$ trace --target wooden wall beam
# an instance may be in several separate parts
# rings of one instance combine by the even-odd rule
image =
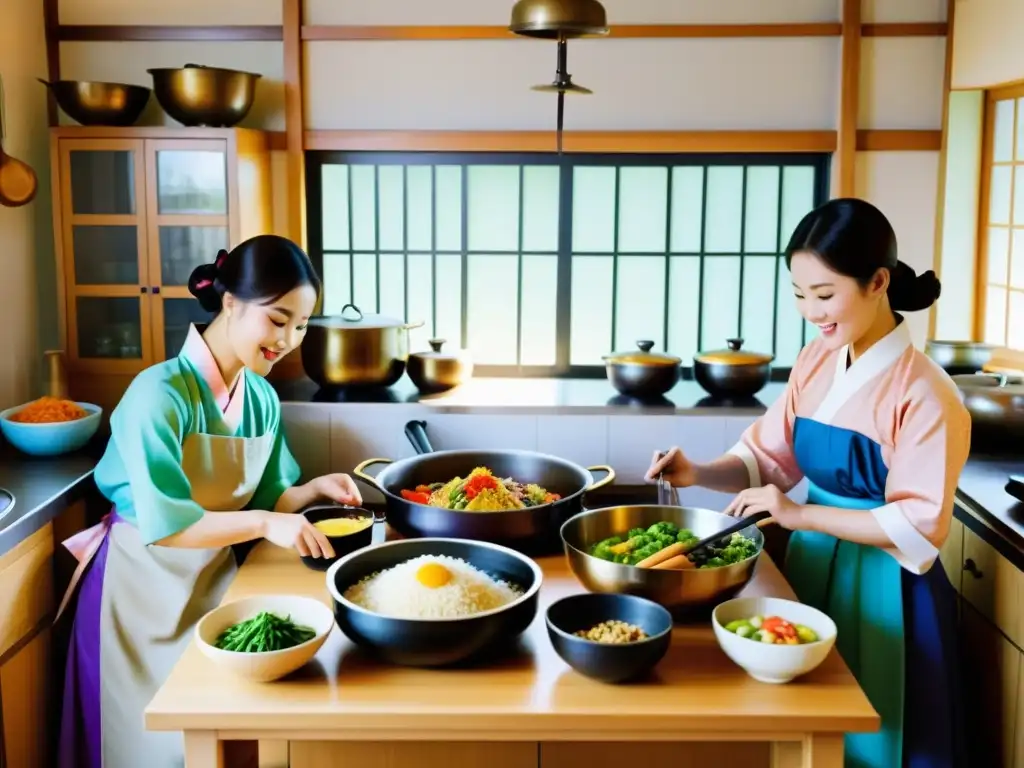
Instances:
[[[955,10],[956,0],[947,0],[947,19],[948,31],[945,48],[943,93],[942,128],[940,139],[940,155],[937,185],[935,226],[933,256],[934,271],[941,281],[943,246],[944,214],[946,191],[948,126],[950,91],[952,76],[953,34],[955,19]],[[928,338],[935,338],[937,316],[937,307],[933,304],[929,311]]]
[[[301,23],[303,14],[302,0],[283,0],[283,25],[287,167],[287,180],[288,237],[306,248],[305,201],[304,128]]]
[[[859,129],[857,133],[857,151],[940,151],[942,144],[942,130],[891,130]]]
[[[832,197],[849,197],[855,195],[855,181],[859,95],[861,40],[861,0],[840,0],[842,31],[839,98],[839,110],[837,120],[836,144],[832,180]]]
[[[832,152],[835,147],[835,131],[566,131],[563,139],[565,152],[609,153],[758,152]],[[305,148],[309,150],[373,151],[490,152],[555,152],[555,135],[552,131],[334,131],[307,131]]]
[[[271,25],[261,26],[249,25],[200,26],[178,25],[173,26],[141,25],[61,25],[58,29],[58,40],[63,41],[203,41],[230,42],[257,41],[282,41],[283,26]]]
[[[173,25],[61,25],[54,23],[54,36],[57,41],[209,41],[231,42],[254,41],[281,41],[284,34],[282,25],[231,25],[209,26]],[[842,35],[842,24],[837,22],[812,22],[806,23],[754,24],[662,24],[614,25],[609,38],[744,38],[777,37],[837,37]],[[517,39],[505,26],[489,25],[306,25],[301,27],[301,40],[308,41],[399,40],[448,40]],[[860,31],[863,37],[930,37],[947,35],[947,24],[942,22],[863,24]],[[49,4],[57,0],[43,0]]]
[[[836,130],[817,131],[570,131],[565,134],[566,152],[757,152],[766,151],[789,152],[834,152],[837,145]],[[304,149],[318,151],[424,151],[537,152],[554,151],[553,134],[549,131],[500,131],[306,130],[304,136]],[[942,140],[942,131],[863,129],[857,131],[857,151],[939,151]],[[271,133],[270,145],[272,150],[287,151],[287,138],[284,132]]]
[[[60,79],[59,15],[59,0],[43,0],[43,8],[47,65],[47,79],[52,82]],[[48,120],[49,126],[55,126],[59,124],[59,112],[56,100],[51,90],[47,88],[47,100]]]
[[[842,23],[823,22],[819,23],[745,24],[670,24],[612,25],[609,38],[746,38],[769,37],[836,37],[842,35]],[[398,40],[455,40],[516,39],[505,26],[476,25],[472,26],[336,25],[308,25],[303,27],[302,38],[307,41]],[[897,37],[942,36],[946,34],[946,23],[915,23],[863,24],[861,35],[868,37]]]

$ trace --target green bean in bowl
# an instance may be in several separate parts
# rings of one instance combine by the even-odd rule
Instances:
[[[290,616],[283,617],[268,611],[261,611],[257,616],[233,625],[221,633],[214,644],[218,649],[235,652],[250,653],[272,652],[294,647],[314,638],[317,634],[312,628],[299,625],[292,621]]]
[[[323,601],[302,595],[268,594],[250,596],[226,603],[207,613],[196,625],[195,635],[199,650],[215,664],[251,681],[268,682],[288,675],[313,659],[335,626],[333,612]]]

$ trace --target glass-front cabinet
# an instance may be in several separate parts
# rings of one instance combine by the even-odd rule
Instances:
[[[55,210],[58,268],[63,281],[65,344],[70,368],[84,373],[116,375],[119,380],[178,353],[191,323],[203,323],[210,319],[187,290],[189,277],[196,266],[213,261],[219,251],[256,234],[271,231],[269,152],[265,133],[241,129],[105,128],[62,127],[53,129]],[[240,191],[240,167],[246,189]]]

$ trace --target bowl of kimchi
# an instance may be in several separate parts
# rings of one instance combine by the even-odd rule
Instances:
[[[0,431],[11,445],[23,453],[34,456],[55,456],[73,452],[85,446],[97,432],[102,418],[102,408],[94,404],[49,397],[44,397],[0,412]]]

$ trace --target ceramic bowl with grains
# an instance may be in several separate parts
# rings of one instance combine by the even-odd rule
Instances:
[[[620,683],[641,678],[652,670],[664,657],[670,645],[673,620],[668,610],[652,601],[631,594],[583,593],[561,598],[549,607],[546,616],[548,635],[556,652],[568,665],[581,674],[606,683]]]

